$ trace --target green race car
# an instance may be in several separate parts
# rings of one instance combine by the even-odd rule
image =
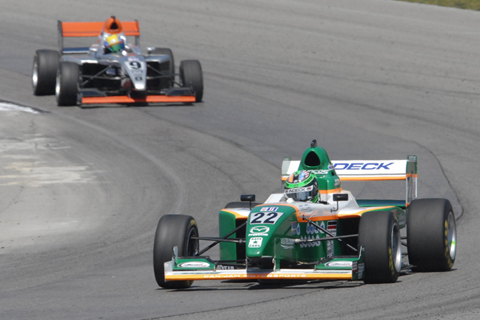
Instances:
[[[263,204],[255,203],[255,195],[241,195],[241,202],[228,203],[219,213],[219,237],[200,237],[195,219],[186,215],[166,215],[161,218],[156,229],[153,257],[155,278],[159,286],[166,288],[189,288],[195,280],[257,280],[267,282],[273,280],[362,280],[366,283],[390,283],[396,281],[402,269],[410,269],[414,271],[446,271],[452,269],[456,254],[456,230],[455,217],[450,202],[446,199],[417,199],[417,156],[410,156],[405,160],[366,160],[330,161],[328,154],[314,140],[298,162],[285,157],[282,166],[282,178],[286,192],[272,194]],[[404,200],[365,200],[355,199],[350,191],[342,189],[341,181],[379,181],[384,180],[406,180],[406,195]],[[214,260],[203,253],[220,244],[220,260]],[[402,245],[407,249],[408,263],[402,263]],[[210,243],[201,249],[199,241]]]

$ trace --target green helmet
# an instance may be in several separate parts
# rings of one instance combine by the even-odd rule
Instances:
[[[296,172],[289,176],[285,183],[284,188],[284,192],[287,199],[290,198],[296,201],[305,201],[318,202],[318,183],[317,179],[314,174],[312,174],[304,170],[296,171]]]

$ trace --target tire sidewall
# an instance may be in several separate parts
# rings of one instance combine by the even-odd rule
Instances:
[[[447,271],[452,269],[456,256],[456,231],[455,218],[451,204],[447,199],[434,199],[415,199],[410,205],[408,210],[407,225],[407,243],[409,262],[412,266],[412,271]],[[453,237],[453,243],[448,237]]]
[[[388,283],[395,282],[399,276],[401,260],[401,247],[398,223],[393,212],[375,211],[364,213],[360,219],[359,232],[359,247],[364,245],[365,269],[365,274],[364,283]]]
[[[178,256],[193,256],[198,250],[198,240],[191,240],[191,236],[198,236],[198,228],[196,222],[193,217],[185,215],[165,215],[159,220],[156,231],[155,236],[153,254],[153,264],[155,277],[159,286],[166,288],[189,288],[194,281],[165,281],[164,276],[165,270],[164,263],[172,260],[173,254],[173,247],[178,246]]]
[[[183,60],[180,64],[180,76],[182,83],[183,87],[190,87],[195,93],[196,102],[201,102],[203,98],[203,94],[204,90],[203,85],[203,74],[200,62],[196,60]]]
[[[57,71],[59,64],[60,55],[57,51],[51,50],[37,50],[35,53],[32,65],[32,87],[34,95],[48,95],[55,94],[55,86]],[[36,77],[36,80],[33,78]]]
[[[77,63],[64,61],[60,63],[57,74],[55,92],[58,106],[69,106],[77,104],[78,84],[79,76],[79,67]]]

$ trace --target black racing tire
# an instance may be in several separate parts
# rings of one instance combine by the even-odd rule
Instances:
[[[401,268],[401,261],[402,257],[401,248],[401,238],[398,224],[394,216],[393,212],[376,211],[372,212],[367,212],[363,214],[360,220],[359,231],[359,247],[364,246],[365,268],[364,283],[392,283],[397,281]]]
[[[174,84],[175,80],[175,71],[174,56],[172,50],[168,48],[155,48],[154,50],[150,51],[149,55],[167,55],[170,57],[169,74],[173,75],[169,78],[171,83],[170,84],[171,88]]]
[[[181,61],[180,68],[180,75],[183,87],[191,87],[195,93],[195,98],[196,102],[202,102],[204,88],[203,85],[203,77],[201,65],[199,61],[195,60],[185,60]]]
[[[191,239],[199,236],[198,229],[196,222],[193,217],[185,215],[165,215],[160,220],[157,226],[154,243],[153,256],[153,264],[155,277],[157,284],[161,287],[169,289],[174,289],[189,288],[192,284],[194,280],[178,281],[165,281],[164,275],[165,273],[164,263],[172,260],[173,254],[173,247],[178,246],[178,255],[183,257],[190,256],[194,256],[199,250],[199,243],[198,239]]]
[[[451,270],[455,261],[456,253],[456,244],[457,240],[455,216],[450,202],[446,199],[417,199],[412,201],[408,208],[407,227],[407,243],[409,262],[412,266],[412,271],[416,272],[443,271],[447,271]]]
[[[59,63],[60,56],[59,52],[52,50],[37,50],[34,57],[33,61],[32,70],[32,86],[34,95],[40,96],[43,95],[51,95],[55,94],[55,87],[57,71]]]
[[[78,64],[71,62],[61,62],[58,69],[55,90],[56,98],[58,106],[71,106],[77,104],[78,84],[79,78],[79,68]]]

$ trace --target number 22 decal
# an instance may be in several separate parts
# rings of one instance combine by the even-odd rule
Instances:
[[[282,212],[257,212],[250,215],[250,224],[275,224],[278,220],[283,214]]]

